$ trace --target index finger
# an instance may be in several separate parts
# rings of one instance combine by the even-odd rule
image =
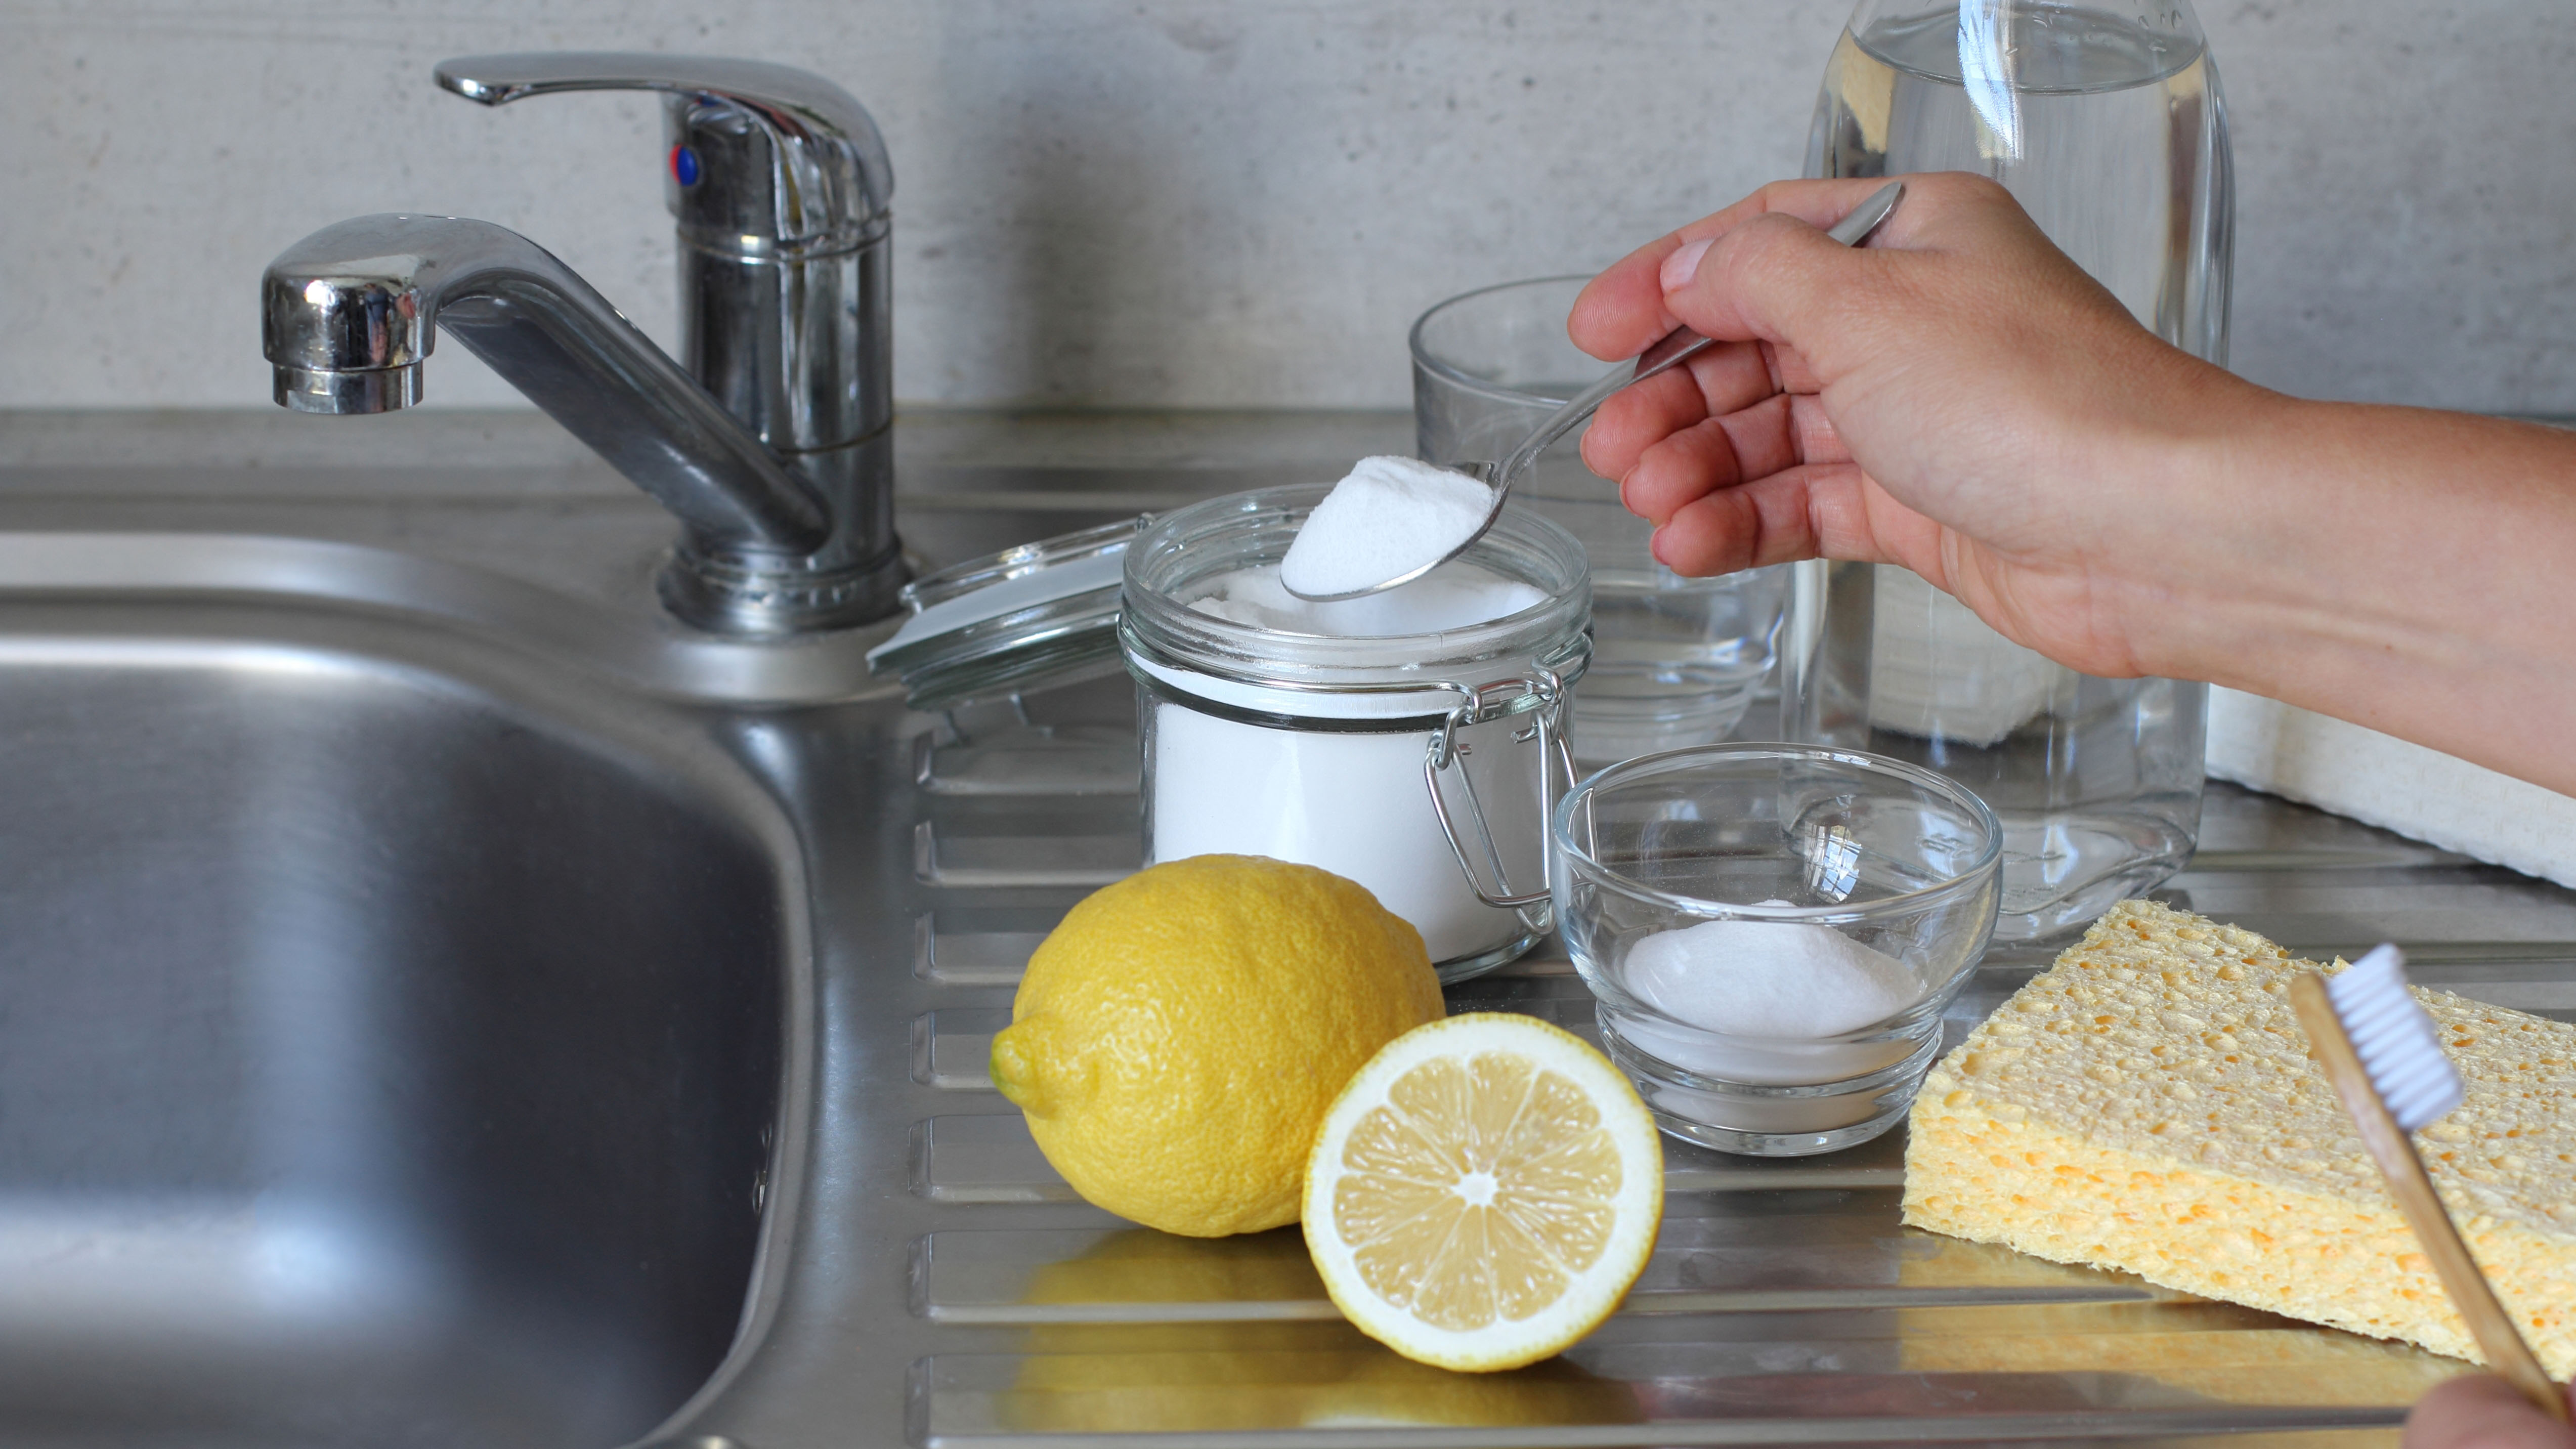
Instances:
[[[1737,203],[1643,246],[1599,274],[1580,294],[1568,319],[1568,336],[1581,350],[1609,362],[1632,357],[1682,323],[1664,307],[1660,275],[1665,259],[1690,242],[1718,237],[1758,215],[1786,214],[1820,228],[1831,226],[1886,183],[1887,177],[1773,181]]]

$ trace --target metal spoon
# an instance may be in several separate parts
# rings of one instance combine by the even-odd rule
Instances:
[[[1490,485],[1494,503],[1481,526],[1459,545],[1440,557],[1380,583],[1342,592],[1307,594],[1290,587],[1287,592],[1312,602],[1335,602],[1369,595],[1408,583],[1456,557],[1484,536],[1499,517],[1511,488],[1557,440],[1583,422],[1612,394],[1675,367],[1712,345],[1711,340],[1686,327],[1676,329],[1647,348],[1627,366],[1617,369],[1580,393],[1547,418],[1499,462],[1461,462],[1444,465]],[[1878,190],[1826,232],[1829,237],[1846,246],[1858,246],[1890,215],[1904,194],[1903,182],[1892,182]]]

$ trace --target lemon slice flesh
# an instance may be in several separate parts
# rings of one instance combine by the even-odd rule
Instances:
[[[1626,1079],[1600,1054],[1569,1033],[1525,1015],[1475,1012],[1419,1026],[1389,1043],[1352,1078],[1319,1129],[1306,1180],[1303,1222],[1310,1253],[1332,1300],[1357,1327],[1410,1358],[1451,1369],[1485,1371],[1516,1367],[1558,1353],[1611,1315],[1648,1260],[1662,1208],[1662,1160],[1654,1122]]]

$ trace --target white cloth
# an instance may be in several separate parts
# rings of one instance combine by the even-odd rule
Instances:
[[[2215,687],[2210,690],[2206,760],[2209,775],[2310,804],[2423,841],[2565,885],[2576,886],[2576,800],[2413,743],[2261,697]]]

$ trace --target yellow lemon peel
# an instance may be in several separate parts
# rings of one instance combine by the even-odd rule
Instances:
[[[1357,884],[1317,869],[1259,857],[1208,855],[1157,865],[1095,893],[1075,907],[1032,957],[1013,1005],[1013,1023],[993,1040],[991,1079],[1024,1114],[1046,1159],[1091,1203],[1151,1227],[1201,1238],[1265,1230],[1297,1221],[1303,1172],[1318,1122],[1355,1070],[1394,1037],[1443,1013],[1438,982],[1418,932]]]

